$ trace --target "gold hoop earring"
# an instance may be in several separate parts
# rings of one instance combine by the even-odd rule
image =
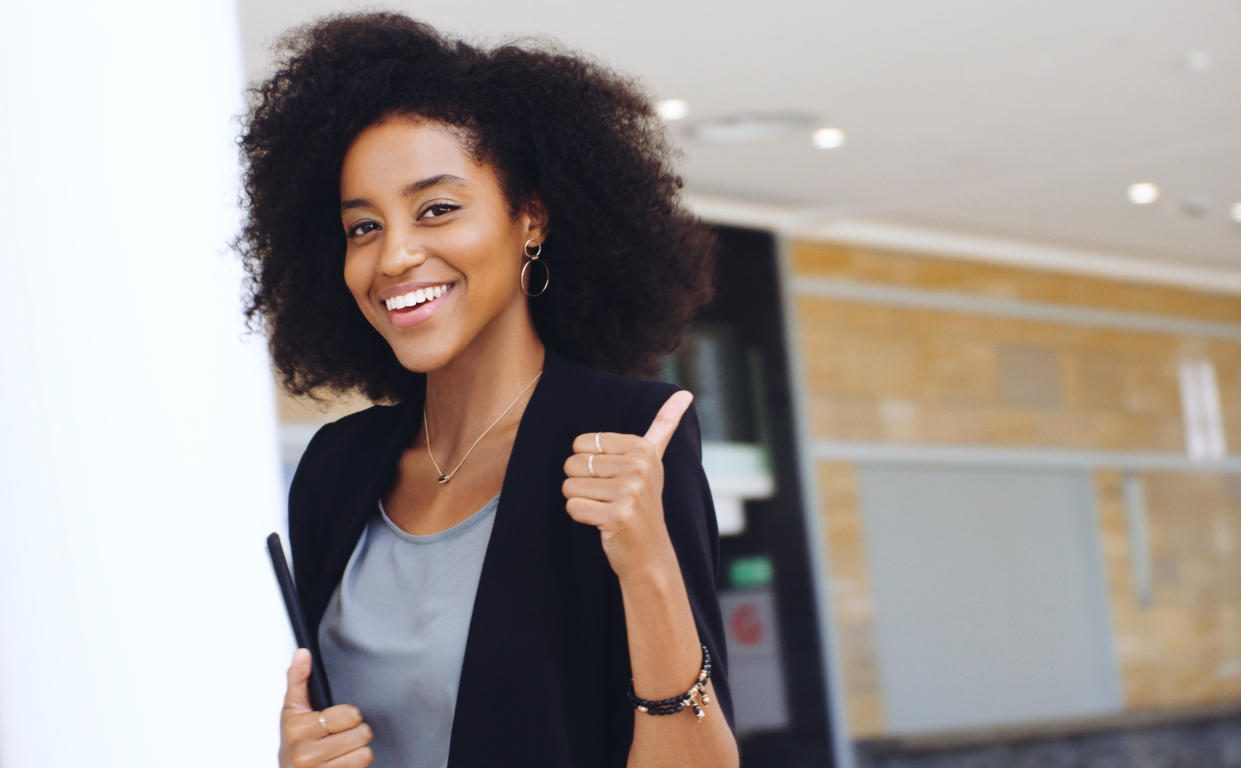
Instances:
[[[519,284],[524,294],[530,297],[536,297],[546,291],[550,283],[550,272],[547,264],[539,259],[541,252],[541,243],[532,238],[526,241],[523,247],[523,254],[525,258],[519,277]],[[542,267],[544,277],[541,287],[536,291],[531,292],[528,271],[532,263]]]

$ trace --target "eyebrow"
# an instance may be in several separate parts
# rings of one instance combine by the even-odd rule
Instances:
[[[466,180],[456,175],[444,173],[414,181],[404,187],[401,191],[402,198],[416,194],[429,188],[443,184],[449,184],[457,186],[467,186]],[[372,206],[371,201],[365,198],[351,198],[341,202],[341,212],[356,208]]]

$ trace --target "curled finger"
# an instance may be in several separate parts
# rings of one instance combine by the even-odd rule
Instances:
[[[613,520],[613,508],[610,504],[592,499],[579,497],[574,497],[567,500],[566,509],[571,518],[577,522],[598,527],[602,529]]]
[[[644,440],[640,436],[613,432],[589,432],[577,436],[573,441],[572,448],[575,453],[588,454],[623,454],[633,449],[637,441]],[[601,447],[601,451],[596,449]]]
[[[567,498],[583,498],[606,502],[615,501],[623,491],[615,479],[599,477],[595,478],[588,477],[568,477],[562,484],[562,493]]]
[[[628,465],[626,457],[616,455],[587,453],[577,453],[572,455],[565,461],[564,470],[567,477],[600,478],[608,478],[616,476],[626,469]]]
[[[365,768],[373,763],[374,759],[374,755],[371,747],[365,746],[329,761],[323,764],[322,768]]]
[[[330,707],[320,712],[316,711],[296,714],[288,719],[286,729],[291,738],[301,741],[309,741],[323,738],[352,729],[363,723],[362,714],[356,706],[345,704]]]
[[[370,763],[358,762],[364,755],[355,754],[363,750],[369,751],[369,745],[373,738],[373,733],[369,725],[363,722],[347,730],[314,740],[294,743],[290,750],[290,757],[295,765],[301,764],[326,766],[331,765],[365,765]]]

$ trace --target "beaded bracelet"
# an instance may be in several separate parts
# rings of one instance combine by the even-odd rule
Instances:
[[[683,694],[662,700],[645,700],[636,695],[632,678],[627,693],[628,699],[637,711],[652,715],[670,715],[681,711],[686,707],[692,707],[698,723],[702,722],[704,715],[703,708],[712,701],[704,690],[712,669],[710,653],[706,646],[702,644],[702,665],[696,680],[689,690]]]

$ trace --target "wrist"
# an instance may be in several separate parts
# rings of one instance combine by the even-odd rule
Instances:
[[[679,564],[670,542],[636,566],[617,576],[623,591],[638,592],[668,592],[681,576]]]

